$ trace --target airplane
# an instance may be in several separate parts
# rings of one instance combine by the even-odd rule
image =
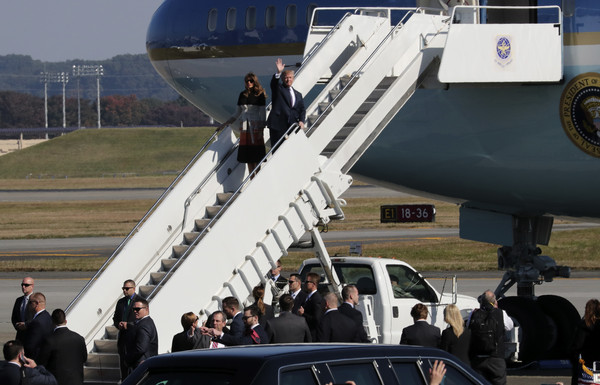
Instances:
[[[215,120],[223,122],[233,113],[244,75],[252,70],[266,86],[275,71],[275,60],[280,57],[292,68],[301,66],[304,54],[310,50],[306,39],[311,25],[335,23],[346,10],[363,7],[386,9],[423,7],[453,18],[441,62],[393,117],[348,171],[359,179],[417,195],[460,204],[460,238],[500,245],[497,266],[507,272],[495,292],[500,298],[516,283],[518,297],[503,297],[504,306],[525,324],[524,314],[531,310],[536,285],[570,275],[570,269],[541,254],[540,245],[548,245],[554,217],[568,217],[580,220],[599,220],[600,207],[597,203],[600,180],[594,177],[600,170],[600,37],[597,25],[600,3],[594,0],[364,0],[300,0],[275,3],[264,1],[219,1],[165,0],[153,16],[147,34],[147,51],[153,66],[175,90]],[[448,48],[454,31],[468,31],[463,25],[480,24],[548,24],[550,32],[559,42],[558,48],[542,40],[532,42],[531,51],[519,47],[516,36],[502,36],[493,42],[498,53],[490,67],[484,67],[467,45],[454,41],[455,50],[467,55],[453,54]],[[499,67],[513,72],[509,80],[492,77]],[[573,315],[570,304],[558,301],[560,310]],[[320,14],[317,10],[336,6],[340,11]],[[400,11],[393,22],[401,20],[408,12]],[[536,62],[531,52],[549,59]],[[524,78],[514,74],[520,71],[531,75]],[[548,69],[552,74],[536,77]],[[315,98],[315,93],[308,93],[307,99]],[[540,304],[547,312],[548,304]]]

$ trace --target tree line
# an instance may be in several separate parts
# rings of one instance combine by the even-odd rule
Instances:
[[[134,94],[128,95],[112,95],[101,97],[100,104],[101,125],[113,127],[125,126],[204,126],[212,123],[209,117],[194,106],[181,97],[170,101],[164,101],[153,98],[140,99]],[[11,91],[0,91],[0,128],[32,128],[45,126],[45,119],[44,98],[26,93]],[[63,127],[63,102],[62,95],[48,96],[48,127]],[[80,107],[81,127],[97,127],[97,100],[80,98]],[[78,98],[68,97],[65,102],[66,127],[78,127]]]

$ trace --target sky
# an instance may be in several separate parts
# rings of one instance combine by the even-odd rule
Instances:
[[[120,54],[134,54],[145,53],[145,38],[150,19],[163,0],[2,0],[0,11],[0,55],[16,54],[29,55],[34,59],[50,62],[56,62],[75,59],[94,60],[104,60]]]

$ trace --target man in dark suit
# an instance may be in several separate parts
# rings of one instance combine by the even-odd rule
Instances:
[[[269,128],[271,145],[274,149],[276,144],[292,124],[297,123],[303,129],[306,116],[306,112],[303,100],[302,94],[294,89],[292,85],[294,81],[294,72],[290,70],[283,71],[285,67],[280,57],[276,60],[277,72],[272,78],[270,83],[272,104],[272,108],[267,121]]]
[[[345,302],[337,308],[340,312],[340,313],[354,320],[355,324],[357,325],[359,336],[358,341],[365,343],[369,343],[370,341],[364,328],[363,323],[363,316],[361,312],[355,308],[359,302],[359,293],[357,288],[353,285],[346,285],[342,290],[342,298]]]
[[[322,298],[317,290],[320,277],[317,273],[309,272],[306,277],[305,286],[305,291],[307,294],[307,298],[298,310],[298,315],[303,316],[305,319],[309,327],[313,341],[317,341],[317,332],[322,314]]]
[[[23,295],[18,297],[15,301],[12,312],[11,321],[14,327],[17,332],[15,340],[23,341],[25,332],[25,323],[31,320],[33,316],[31,309],[28,305],[30,297],[33,293],[34,287],[34,280],[30,277],[26,277],[22,279],[21,288]]]
[[[46,367],[55,377],[60,385],[82,385],[84,379],[83,366],[87,359],[87,351],[84,338],[76,332],[69,330],[66,326],[67,322],[65,314],[62,309],[55,309],[52,314],[52,320],[55,327],[54,332],[46,340],[41,350],[39,357],[38,362]]]
[[[113,324],[118,330],[117,346],[118,350],[121,374],[121,380],[124,380],[128,373],[128,369],[125,360],[125,348],[128,330],[128,325],[132,325],[135,320],[135,316],[132,310],[133,303],[138,300],[143,298],[135,293],[136,286],[134,280],[128,279],[123,283],[122,290],[124,296],[117,302],[113,318]]]
[[[291,343],[312,342],[312,337],[307,324],[304,318],[296,315],[291,312],[294,305],[294,301],[290,294],[284,294],[279,298],[279,303],[281,311],[279,317],[273,318],[267,322],[265,329],[269,339],[270,343]]]
[[[32,320],[25,323],[25,331],[23,344],[24,346],[25,355],[33,360],[37,360],[39,355],[40,350],[45,339],[52,334],[54,328],[50,314],[45,310],[46,300],[44,294],[37,292],[30,296],[29,306],[30,306],[32,310],[33,316]]]
[[[56,385],[57,383],[53,375],[41,365],[37,365],[34,360],[25,358],[23,346],[20,341],[13,340],[5,343],[3,347],[3,353],[6,361],[0,371],[0,384],[5,385],[19,385],[27,383],[33,385]]]
[[[325,313],[320,320],[317,335],[317,341],[322,342],[359,342],[358,327],[352,319],[338,311],[338,299],[335,293],[329,292],[322,298],[325,303]]]
[[[153,320],[149,315],[149,303],[144,299],[140,299],[133,303],[132,309],[135,315],[135,321],[132,326],[132,330],[127,334],[132,333],[132,335],[128,335],[125,348],[126,354],[126,362],[130,373],[146,359],[158,355],[158,335],[156,327]]]
[[[298,315],[299,308],[303,305],[306,300],[307,296],[306,292],[302,290],[302,280],[300,274],[291,274],[289,281],[289,293],[292,297],[294,301],[294,305],[292,309],[292,313]]]
[[[258,322],[259,310],[254,304],[244,309],[243,321],[245,325],[245,329],[242,335],[238,337],[231,334],[219,332],[215,329],[207,329],[207,333],[219,341],[228,346],[264,344],[268,344],[269,340],[268,336],[263,327]]]
[[[288,279],[284,278],[281,274],[282,267],[281,260],[277,260],[276,264],[276,268],[270,270],[267,274],[267,278],[273,282],[273,286],[271,286],[272,296],[272,301],[271,306],[276,307],[281,296],[288,291]]]
[[[438,348],[440,344],[441,334],[439,328],[431,325],[427,322],[428,310],[426,306],[420,303],[414,305],[410,313],[414,320],[414,324],[403,329],[401,337],[400,344],[425,346]]]

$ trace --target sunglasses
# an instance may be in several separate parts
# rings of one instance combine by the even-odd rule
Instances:
[[[134,289],[134,287],[122,287],[122,290],[125,290]]]
[[[244,321],[250,318],[254,317],[256,316],[243,316],[242,318]]]
[[[21,286],[26,287],[32,286],[32,284],[22,283]]]
[[[131,309],[135,312],[139,312],[141,309],[145,309],[147,307],[134,307]]]

